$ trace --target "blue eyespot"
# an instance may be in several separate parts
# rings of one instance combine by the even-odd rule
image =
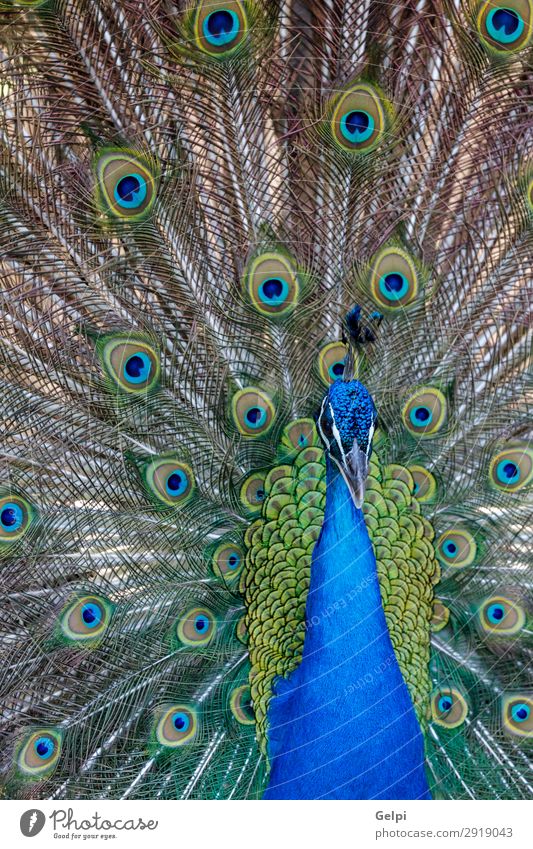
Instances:
[[[267,417],[267,412],[264,408],[257,406],[253,406],[246,411],[245,418],[247,427],[254,429],[260,428],[265,424]]]
[[[352,143],[360,143],[368,140],[373,134],[375,127],[375,122],[372,116],[366,110],[354,110],[343,115],[340,121],[340,126],[341,132],[345,139]]]
[[[203,633],[209,626],[209,621],[204,615],[198,615],[194,621],[194,626],[195,630],[199,633]]]
[[[240,555],[236,552],[231,552],[227,558],[227,562],[228,568],[232,570],[236,570],[240,565],[241,559]]]
[[[185,732],[189,729],[190,725],[190,718],[186,713],[182,712],[176,712],[172,717],[172,723],[177,731],[181,732]]]
[[[453,706],[453,699],[449,696],[441,696],[438,702],[438,710],[442,713],[446,713],[450,711]]]
[[[53,754],[55,749],[55,745],[52,739],[44,736],[37,739],[34,744],[34,749],[39,758],[44,759],[42,760],[49,759]]]
[[[188,478],[184,471],[180,470],[175,470],[166,478],[166,490],[169,495],[174,496],[178,496],[182,494],[186,491],[189,484]]]
[[[531,709],[527,704],[523,703],[517,703],[512,706],[511,711],[511,715],[513,720],[518,723],[524,722],[530,717]]]
[[[394,301],[402,299],[407,293],[409,289],[409,283],[407,279],[403,274],[395,272],[390,272],[380,277],[379,284],[379,290],[384,297],[389,300]]]
[[[120,207],[127,209],[135,209],[142,205],[146,198],[147,194],[147,185],[146,181],[142,175],[137,173],[131,173],[121,178],[117,183],[114,190],[114,194],[115,200]]]
[[[262,281],[258,288],[258,293],[261,301],[269,306],[279,306],[283,304],[287,298],[289,293],[289,285],[286,280],[280,277],[273,277]]]
[[[124,377],[126,381],[132,384],[139,384],[148,380],[152,369],[152,365],[149,357],[143,351],[138,351],[126,359],[124,366]]]
[[[426,426],[431,423],[433,416],[431,410],[425,406],[415,406],[410,412],[409,416],[412,424],[416,427]]]
[[[490,622],[494,624],[501,622],[505,615],[505,611],[503,607],[499,604],[491,604],[486,611],[486,614]]]
[[[230,10],[222,9],[213,12],[206,17],[202,27],[204,36],[209,43],[217,47],[229,44],[239,35],[239,19],[236,13]]]
[[[24,515],[23,511],[19,505],[11,502],[6,502],[3,507],[0,514],[0,522],[4,531],[7,533],[11,533],[17,531],[23,523],[24,519]]]
[[[89,628],[97,627],[102,622],[102,611],[95,603],[87,603],[82,606],[81,616],[85,625]]]
[[[345,364],[344,360],[339,360],[333,363],[332,363],[328,370],[328,374],[333,381],[339,378],[344,374]]]
[[[520,38],[525,28],[525,22],[516,10],[504,7],[499,7],[490,10],[487,16],[486,25],[488,34],[496,41],[502,44],[511,44]]]
[[[502,460],[497,467],[496,473],[499,481],[504,484],[513,484],[519,481],[520,477],[520,468],[514,463],[507,460]]]
[[[458,547],[455,542],[450,540],[445,542],[442,548],[444,553],[449,557],[455,557],[458,552]]]

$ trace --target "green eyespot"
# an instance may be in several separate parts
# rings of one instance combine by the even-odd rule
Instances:
[[[182,644],[193,647],[200,647],[208,645],[211,641],[216,631],[216,620],[213,613],[206,608],[200,607],[196,607],[185,612],[180,618],[177,628],[177,637]]]
[[[93,641],[101,637],[108,627],[112,613],[112,607],[108,600],[99,596],[87,595],[78,599],[67,607],[60,617],[60,628],[64,637],[73,642]]]
[[[468,705],[463,695],[456,688],[440,688],[433,692],[430,703],[432,719],[435,724],[447,728],[455,728],[463,724],[468,713]]]
[[[196,736],[198,731],[198,721],[196,712],[189,706],[185,704],[177,704],[167,709],[162,715],[156,725],[156,737],[158,742],[167,748],[178,748],[192,742]]]
[[[227,583],[231,586],[237,583],[244,564],[245,555],[243,549],[239,546],[231,542],[223,542],[215,550],[212,560],[213,571]]]
[[[533,449],[526,443],[517,443],[509,445],[492,457],[489,467],[489,480],[492,487],[504,492],[514,493],[529,485],[533,479]]]
[[[266,472],[254,472],[245,479],[240,489],[240,500],[242,505],[248,512],[256,515],[260,514],[265,497],[265,486]]]
[[[22,538],[28,531],[37,518],[36,508],[26,499],[20,495],[0,488],[0,555],[7,552],[12,543]]]
[[[274,318],[283,318],[289,315],[297,305],[300,297],[301,286],[295,266],[288,258],[281,254],[271,253],[264,253],[251,261],[245,275],[245,288],[247,295],[255,309],[262,314]]]
[[[402,418],[405,428],[413,435],[422,439],[434,437],[442,428],[446,422],[447,412],[447,404],[444,394],[439,390],[433,387],[421,387],[412,394],[404,405],[402,412]]]
[[[434,475],[420,465],[412,465],[407,467],[412,476],[414,484],[414,496],[419,502],[428,504],[435,501],[437,493],[437,481]]]
[[[333,342],[325,345],[319,353],[318,360],[318,368],[320,377],[325,386],[331,385],[334,381],[343,377],[345,364],[345,359],[347,352],[347,348],[345,344],[338,342]],[[358,360],[356,360],[356,368],[354,372],[354,377],[358,377]]]
[[[520,694],[508,695],[503,699],[502,708],[502,717],[505,730],[513,736],[523,738],[533,738],[533,699],[530,693],[528,694]]]
[[[420,289],[420,275],[414,262],[407,252],[398,247],[388,247],[381,250],[371,263],[368,285],[371,297],[380,309],[391,312],[406,310],[416,302]]]
[[[463,528],[451,528],[441,535],[436,542],[435,547],[436,556],[442,564],[456,568],[463,568],[472,564],[476,558],[477,552],[477,544],[472,534]]]
[[[157,501],[169,506],[182,506],[190,500],[195,490],[195,481],[191,466],[171,456],[155,459],[147,465],[143,473],[143,477],[149,491]]]
[[[482,42],[489,52],[499,55],[518,52],[527,46],[531,42],[533,15],[533,3],[529,0],[487,0],[480,4],[477,15],[476,24]]]
[[[223,3],[206,0],[199,5],[194,18],[194,33],[196,44],[202,52],[216,58],[223,58],[234,53],[243,43],[248,35],[249,27],[248,17],[244,3],[233,0]]]
[[[40,728],[30,733],[20,744],[16,757],[17,766],[23,775],[34,780],[39,780],[46,777],[52,773],[56,766],[60,755],[62,742],[60,733],[54,728]]]
[[[114,335],[105,337],[97,341],[97,350],[106,374],[118,388],[129,394],[142,394],[154,390],[158,386],[160,374],[159,358],[154,349],[140,337]]]
[[[486,633],[496,636],[510,636],[519,633],[525,625],[526,618],[525,611],[517,604],[510,599],[503,596],[493,596],[484,600],[480,606],[479,611],[479,619],[482,630]]]
[[[448,624],[450,616],[450,611],[439,599],[435,599],[433,603],[433,612],[431,620],[431,628],[433,632],[439,632]]]
[[[98,200],[101,207],[107,214],[118,219],[137,220],[145,218],[150,212],[156,196],[157,175],[148,160],[132,151],[117,149],[105,149],[99,153],[95,161],[95,168]]]
[[[309,418],[302,418],[293,421],[285,427],[282,435],[281,444],[291,451],[298,451],[311,446],[319,444],[317,431],[313,419]]]
[[[230,708],[233,715],[238,722],[243,725],[252,725],[256,722],[252,704],[250,688],[246,685],[235,688],[230,696]]]
[[[231,409],[233,420],[237,428],[242,435],[249,438],[255,438],[265,435],[272,425],[275,417],[275,408],[273,403],[266,393],[257,387],[249,387],[239,391],[233,396]]]
[[[390,108],[376,87],[364,82],[357,82],[335,99],[330,124],[331,133],[334,141],[342,150],[354,154],[362,154],[367,153],[374,149],[382,139],[388,123],[388,113]]]

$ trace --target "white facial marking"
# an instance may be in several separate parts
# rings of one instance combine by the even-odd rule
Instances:
[[[342,444],[341,436],[335,421],[334,411],[330,403],[329,406],[332,418],[332,431],[340,451],[342,459],[346,462],[346,456]]]

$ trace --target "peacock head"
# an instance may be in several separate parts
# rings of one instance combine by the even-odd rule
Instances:
[[[372,439],[376,424],[377,414],[374,403],[366,387],[357,380],[336,380],[331,386],[322,403],[317,419],[317,427],[329,459],[339,470],[347,485],[355,505],[360,508],[363,502],[369,462],[372,449]]]

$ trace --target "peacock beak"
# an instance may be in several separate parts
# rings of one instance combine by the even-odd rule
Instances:
[[[364,500],[368,470],[368,458],[366,453],[360,449],[356,442],[353,447],[348,453],[344,454],[343,459],[337,463],[350,492],[353,502],[357,508],[361,508]]]

